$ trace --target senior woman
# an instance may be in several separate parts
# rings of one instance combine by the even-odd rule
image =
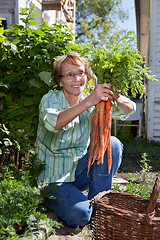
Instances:
[[[96,162],[92,165],[88,175],[87,171],[88,148],[90,141],[91,118],[95,105],[102,100],[107,101],[108,99],[115,100],[117,104],[113,106],[113,117],[117,115],[124,118],[133,112],[135,107],[133,102],[129,99],[119,94],[116,97],[110,89],[111,84],[104,83],[96,85],[93,91],[87,95],[84,94],[84,90],[89,79],[91,79],[91,71],[89,67],[88,61],[77,53],[73,52],[58,57],[55,61],[53,73],[54,73],[54,80],[56,84],[63,88],[61,91],[49,91],[42,99],[39,108],[39,122],[37,134],[36,149],[37,155],[40,160],[45,163],[45,168],[39,177],[39,181],[48,181],[49,186],[57,185],[59,190],[51,190],[51,193],[56,197],[57,201],[52,200],[48,200],[47,204],[48,208],[52,210],[71,227],[83,226],[90,221],[93,209],[89,201],[99,192],[111,189],[112,185],[112,179],[119,167],[121,162],[123,147],[120,141],[115,137],[111,136],[112,160],[111,172],[108,176],[107,152],[107,148],[104,157],[103,164],[97,165]],[[82,193],[88,189],[88,196]]]

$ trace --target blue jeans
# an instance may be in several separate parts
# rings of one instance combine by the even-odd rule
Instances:
[[[110,173],[108,176],[107,150],[104,156],[104,160],[103,164],[97,165],[97,161],[92,165],[88,174],[87,173],[87,168],[88,152],[80,159],[76,170],[75,177],[75,181],[72,183],[52,183],[48,186],[55,184],[59,186],[58,191],[51,190],[51,193],[58,199],[58,204],[53,200],[48,200],[48,208],[54,211],[61,218],[66,222],[68,226],[73,227],[86,225],[90,221],[93,209],[90,203],[90,199],[91,199],[100,192],[109,190],[112,186],[112,179],[114,175],[117,171],[121,163],[123,147],[122,143],[115,137],[111,136],[112,158],[112,164]],[[88,193],[88,197],[81,192],[87,189],[89,189]]]

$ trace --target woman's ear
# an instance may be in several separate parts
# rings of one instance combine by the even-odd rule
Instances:
[[[63,86],[60,80],[59,85],[61,88]]]

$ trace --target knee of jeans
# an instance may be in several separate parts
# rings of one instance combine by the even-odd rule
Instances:
[[[123,145],[118,138],[117,138],[113,136],[111,138],[112,154],[112,166],[114,170],[114,172],[117,171],[117,170],[119,167],[121,163],[122,159]]]
[[[74,227],[79,226],[83,227],[84,226],[90,221],[91,217],[91,216],[93,209],[91,205],[86,207],[87,206],[82,207],[81,204],[82,203],[78,203],[73,207],[72,212],[70,216],[70,217],[71,218],[66,221],[68,226]]]
[[[119,139],[113,136],[111,137],[111,141],[112,153],[115,154],[120,155],[121,157],[123,150],[123,144],[121,143]]]

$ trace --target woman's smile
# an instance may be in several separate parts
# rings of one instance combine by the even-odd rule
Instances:
[[[73,85],[71,86],[74,88],[79,88],[83,85],[80,83],[79,84]]]
[[[65,96],[68,102],[72,105],[76,104],[80,99],[82,92],[83,92],[87,82],[87,76],[85,72],[85,67],[84,65],[80,63],[79,65],[74,65],[70,63],[66,62],[65,61],[62,65],[61,71],[62,71],[60,83],[60,85],[63,89]]]

